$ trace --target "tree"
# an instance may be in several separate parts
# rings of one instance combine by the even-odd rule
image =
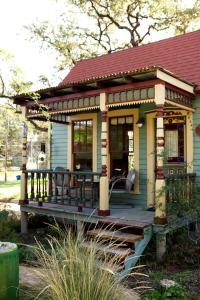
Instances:
[[[15,108],[11,109],[11,105],[8,103],[6,103],[0,106],[0,153],[3,158],[4,156],[4,177],[5,183],[7,180],[7,175],[8,163],[10,160],[11,162],[14,157],[19,157],[21,153],[21,124],[20,115],[15,113]]]
[[[31,82],[26,81],[20,68],[16,67],[13,56],[10,53],[3,49],[0,49],[0,154],[3,158],[4,168],[4,180],[7,181],[7,176],[8,162],[14,157],[21,157],[21,137],[22,125],[25,121],[20,113],[17,113],[16,105],[13,105],[13,95],[24,93],[29,94],[37,103],[39,98],[36,93],[31,93],[30,91],[32,86]],[[36,131],[34,129],[35,127],[38,132],[42,131],[44,134],[48,132],[48,124],[44,124],[40,125],[36,122],[32,121],[30,125],[29,121],[27,124],[30,132]],[[46,82],[48,81],[44,77],[40,78]],[[39,136],[43,134],[39,132]]]
[[[27,27],[31,34],[31,38],[33,37],[41,41],[43,46],[56,50],[58,54],[58,68],[61,70],[72,65],[78,60],[105,53],[109,53],[118,50],[137,46],[147,41],[150,34],[156,31],[171,29],[175,33],[183,33],[194,29],[200,19],[200,0],[194,0],[192,8],[185,8],[183,4],[186,2],[182,0],[172,0],[168,1],[162,0],[126,0],[122,1],[110,0],[60,0],[66,4],[66,10],[59,17],[59,25],[51,24],[47,21],[38,24],[37,22]]]

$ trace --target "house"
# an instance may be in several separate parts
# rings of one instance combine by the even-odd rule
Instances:
[[[90,215],[90,222],[107,224],[112,221],[120,226],[124,225],[142,230],[143,237],[147,236],[146,243],[139,243],[136,253],[141,254],[150,239],[152,232],[163,238],[157,244],[158,257],[162,257],[165,251],[166,241],[166,234],[169,230],[168,204],[177,205],[183,202],[189,204],[194,198],[194,186],[200,175],[200,30],[193,32],[121,51],[96,57],[78,62],[58,86],[39,90],[40,100],[36,103],[30,95],[15,95],[15,103],[22,106],[23,112],[28,120],[49,120],[52,126],[51,137],[51,170],[26,170],[26,129],[23,138],[23,174],[21,192],[22,230],[27,231],[27,213],[31,212],[82,221],[86,221],[86,217]],[[126,176],[131,169],[135,170],[134,186],[126,194],[109,195],[109,183],[113,176]],[[179,227],[185,224],[185,218],[180,218]],[[59,166],[65,167],[65,171],[54,171]],[[28,191],[28,174],[31,178],[30,189]],[[59,191],[55,186],[61,181]],[[87,195],[91,190],[91,195],[87,200]]]

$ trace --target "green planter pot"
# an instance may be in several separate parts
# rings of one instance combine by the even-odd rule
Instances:
[[[19,261],[17,245],[16,244],[5,242],[7,243],[0,242],[0,299],[3,300],[18,300],[19,298]]]

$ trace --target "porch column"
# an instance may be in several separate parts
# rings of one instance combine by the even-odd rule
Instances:
[[[108,139],[107,118],[106,97],[106,93],[102,93],[101,95],[100,93],[100,100],[101,120],[102,120],[101,127],[101,163],[102,171],[100,179],[100,201],[99,206],[98,215],[102,216],[106,216],[110,215],[109,204],[109,180],[107,171],[108,165],[108,155],[107,157],[108,149]]]
[[[155,216],[154,223],[163,225],[167,223],[166,214],[166,200],[165,189],[164,166],[164,124],[163,120],[164,112],[165,90],[165,86],[161,84],[159,84],[155,86],[155,90],[156,112],[157,121],[156,130],[156,157],[157,165],[156,172],[155,195],[155,205],[156,203]]]
[[[21,173],[20,191],[20,198],[19,203],[20,205],[27,204],[28,204],[27,195],[27,174],[26,174],[22,172],[26,170],[27,158],[27,133],[28,129],[26,124],[25,121],[26,111],[26,107],[22,107],[22,114],[24,118],[22,134],[22,163],[21,167],[22,175]]]

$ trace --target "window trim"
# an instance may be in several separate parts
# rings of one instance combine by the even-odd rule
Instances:
[[[88,120],[92,120],[93,124],[93,136],[92,155],[92,170],[93,172],[97,172],[97,113],[89,113],[85,114],[81,114],[75,115],[69,117],[69,124],[70,122],[68,133],[68,144],[67,163],[67,167],[69,170],[73,170],[74,163],[73,162],[73,154],[72,150],[73,145],[72,134],[73,129],[72,126],[73,126],[72,123],[74,121]]]
[[[88,153],[88,151],[84,152],[75,152],[74,149],[74,126],[75,122],[79,122],[84,121],[82,122],[92,121],[92,152],[91,150],[92,158],[92,170],[93,168],[93,120],[91,119],[86,119],[84,120],[73,120],[72,123],[72,149],[73,165],[73,170],[75,170],[74,156],[78,153]],[[87,133],[87,125],[86,127],[86,135]],[[80,126],[79,129],[80,131]]]

